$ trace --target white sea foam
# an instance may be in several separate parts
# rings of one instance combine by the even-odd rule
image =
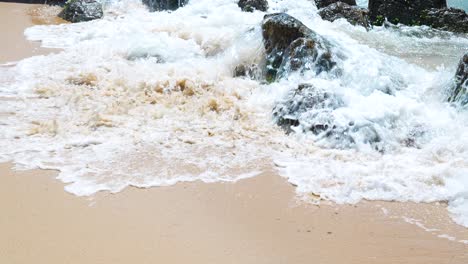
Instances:
[[[458,59],[466,49],[468,38],[419,29],[375,29],[369,32],[341,21],[331,23],[320,19],[311,0],[270,1],[270,11],[284,11],[296,17],[333,44],[332,52],[343,55],[338,62],[342,75],[338,78],[308,73],[301,75],[293,74],[287,79],[268,85],[257,81],[231,77],[236,65],[262,63],[263,47],[260,26],[264,12],[242,13],[234,0],[191,0],[187,6],[176,11],[150,13],[137,1],[114,2],[107,6],[105,19],[83,23],[32,27],[25,31],[29,39],[42,41],[43,46],[63,49],[61,53],[25,59],[13,67],[1,68],[0,103],[0,160],[14,160],[19,168],[48,168],[60,170],[59,178],[68,184],[66,190],[78,195],[89,195],[102,190],[117,192],[128,186],[147,187],[169,185],[182,181],[232,181],[253,176],[275,164],[281,174],[297,187],[298,194],[306,196],[310,194],[339,203],[355,203],[363,199],[425,202],[448,201],[450,211],[459,224],[468,226],[468,113],[445,103],[445,89],[450,82]],[[362,131],[354,132],[354,145],[341,144],[339,150],[335,148],[340,139],[331,139],[303,133],[287,135],[272,122],[272,107],[300,83],[308,83],[339,95],[345,105],[330,112],[338,123],[344,125],[350,122],[373,127],[381,139],[380,153],[365,141],[366,134]],[[426,60],[410,59],[434,57],[429,68]],[[410,136],[412,141],[409,148],[405,143]]]

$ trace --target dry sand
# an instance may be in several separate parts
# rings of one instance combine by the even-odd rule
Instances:
[[[160,263],[217,263],[267,264],[286,263],[351,263],[468,264],[468,245],[458,241],[468,239],[468,229],[454,224],[448,216],[445,205],[378,202],[366,202],[355,206],[313,205],[300,202],[295,198],[294,188],[273,172],[233,184],[221,184],[185,183],[170,187],[143,190],[131,188],[117,194],[101,193],[90,198],[76,197],[64,192],[62,183],[54,179],[56,172],[39,170],[20,172],[12,171],[12,164],[0,164],[0,263],[11,264],[62,264],[75,263],[79,264]],[[0,3],[1,34],[10,40],[0,42],[1,60],[15,60],[32,55],[37,44],[29,43],[20,37],[22,30],[32,22],[27,15],[31,6]],[[4,27],[5,20],[16,26]]]

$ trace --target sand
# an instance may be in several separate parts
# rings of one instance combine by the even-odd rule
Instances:
[[[62,183],[54,179],[56,171],[14,171],[11,164],[0,164],[0,263],[28,264],[43,263],[51,264],[78,263],[83,264],[118,263],[243,263],[267,264],[286,263],[385,263],[468,264],[468,245],[459,241],[468,239],[468,229],[454,224],[449,217],[444,204],[424,204],[377,202],[364,202],[354,206],[326,204],[318,206],[301,202],[296,198],[293,187],[273,171],[267,172],[258,177],[229,184],[184,183],[169,187],[145,189],[130,188],[118,194],[100,193],[92,197],[77,197],[64,192]],[[38,53],[37,43],[30,43],[22,39],[22,31],[33,22],[27,15],[31,6],[0,3],[1,34],[8,37],[8,41],[0,43],[1,61],[17,60]],[[17,24],[5,31],[3,27],[5,21]]]
[[[49,53],[55,50],[40,48],[40,43],[27,41],[24,36],[24,29],[29,26],[33,25],[33,22],[46,22],[55,23],[60,22],[60,19],[54,19],[45,21],[42,17],[43,10],[42,10],[40,5],[7,3],[0,2],[0,17],[1,21],[0,26],[1,41],[0,46],[0,64],[12,62],[35,55],[40,55]],[[49,9],[52,13],[55,8]]]

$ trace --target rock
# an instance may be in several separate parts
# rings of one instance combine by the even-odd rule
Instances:
[[[273,81],[278,78],[282,77],[292,71],[301,70],[315,70],[317,74],[323,71],[328,71],[332,69],[336,63],[333,60],[329,49],[330,45],[329,43],[294,17],[284,13],[268,14],[265,17],[262,24],[262,31],[266,53],[266,75],[267,81]]]
[[[3,0],[0,2],[8,2],[19,3],[32,4],[36,4],[53,5],[63,6],[65,5],[67,1],[65,0]]]
[[[369,9],[371,22],[376,25],[382,25],[386,18],[390,22],[396,24],[401,23],[407,25],[420,25],[420,17],[423,11],[434,8],[447,8],[446,0],[369,0]]]
[[[432,9],[423,11],[420,17],[421,23],[423,25],[431,26],[431,27],[443,30],[455,32],[460,33],[468,33],[468,14],[464,10],[453,8],[444,8],[442,9]]]
[[[340,2],[341,2],[345,3],[349,5],[356,6],[356,0],[315,0],[315,2],[318,9],[323,8],[335,3]]]
[[[329,129],[333,128],[330,111],[342,106],[343,102],[334,95],[327,92],[316,89],[313,85],[307,84],[302,84],[288,95],[284,101],[275,106],[273,110],[273,115],[277,124],[289,132],[300,129],[302,132],[311,131],[315,134],[317,134],[328,131]],[[315,119],[316,121],[308,124],[304,124],[306,119]],[[303,116],[308,113],[310,113],[310,118]]]
[[[460,61],[455,75],[455,82],[451,91],[450,90],[449,102],[457,102],[464,106],[468,104],[468,53],[466,53]]]
[[[369,144],[375,149],[380,151],[383,150],[383,143],[381,137],[372,123],[358,124],[352,121],[345,123],[341,122],[335,118],[334,111],[345,106],[345,103],[339,95],[319,89],[312,85],[308,84],[300,84],[298,88],[290,92],[283,101],[279,102],[273,110],[273,115],[275,122],[289,133],[296,132],[311,133],[316,136],[317,142],[326,139],[323,143],[328,147],[337,148],[352,148],[356,146],[356,143],[363,144]]]
[[[94,0],[72,0],[67,2],[64,7],[62,11],[57,15],[63,19],[74,23],[81,22],[89,21],[102,18],[103,14],[102,4]]]
[[[255,80],[259,79],[262,74],[262,72],[260,68],[259,68],[257,64],[245,65],[242,64],[235,67],[233,76],[236,77],[245,77]]]
[[[268,10],[268,1],[266,0],[241,0],[238,2],[238,6],[242,9],[242,11],[248,12],[252,12],[255,10],[263,11],[264,12]]]
[[[175,10],[187,4],[189,0],[143,0],[143,3],[147,6],[151,12],[158,11],[171,10]]]
[[[370,26],[369,17],[369,13],[367,9],[361,8],[356,6],[352,6],[342,2],[338,2],[330,5],[320,10],[319,11],[319,15],[324,19],[332,22],[338,19],[344,18],[353,25],[359,25],[364,27],[368,29]]]

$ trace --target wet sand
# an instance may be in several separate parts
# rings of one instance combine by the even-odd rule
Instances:
[[[64,192],[62,183],[54,179],[56,171],[14,171],[11,164],[0,164],[0,263],[45,263],[49,264],[78,263],[82,264],[121,263],[261,263],[355,263],[468,264],[468,245],[461,240],[468,240],[468,229],[454,224],[449,217],[444,204],[422,204],[379,202],[366,202],[355,205],[325,205],[317,206],[298,201],[294,193],[294,187],[272,171],[255,178],[244,180],[234,184],[223,184],[185,183],[169,187],[146,189],[129,188],[118,194],[100,193],[92,197],[77,197]],[[31,6],[0,3],[0,18],[3,23],[17,21],[19,26],[2,29],[0,34],[18,37],[0,44],[2,60],[16,60],[32,55],[37,44],[29,43],[20,37],[22,30],[32,22],[27,15]],[[13,17],[4,14],[17,11]]]
[[[21,59],[33,56],[46,54],[54,50],[50,49],[40,48],[40,43],[28,41],[25,38],[23,33],[25,28],[33,25],[33,23],[39,23],[44,22],[57,23],[60,19],[44,20],[41,15],[42,14],[41,5],[8,3],[0,2],[0,17],[1,21],[0,26],[1,41],[0,45],[1,49],[0,54],[0,64],[17,61]],[[52,12],[55,8],[48,9]]]

